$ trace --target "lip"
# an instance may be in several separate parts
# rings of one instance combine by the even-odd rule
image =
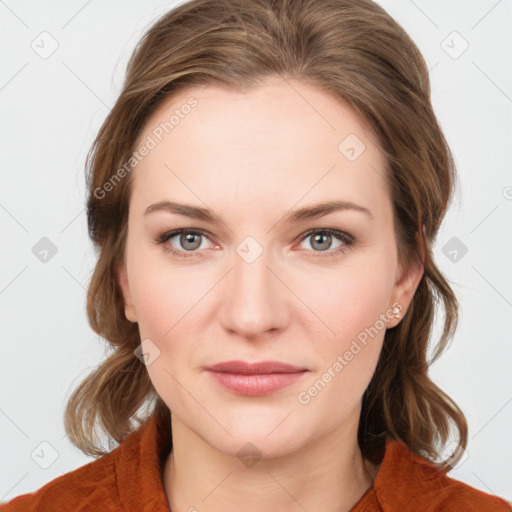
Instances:
[[[246,375],[257,375],[275,373],[291,373],[302,372],[308,369],[277,361],[266,361],[251,363],[238,360],[222,362],[205,368],[212,371]]]
[[[293,384],[307,373],[307,369],[276,361],[268,361],[253,363],[247,363],[243,361],[228,361],[211,366],[206,369],[216,383],[232,392],[242,395],[249,396],[260,396],[270,394]]]

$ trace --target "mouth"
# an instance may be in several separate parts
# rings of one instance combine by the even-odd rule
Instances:
[[[277,361],[266,361],[254,363],[249,363],[242,361],[227,361],[206,368],[207,373],[210,374],[214,381],[222,387],[237,394],[248,396],[260,396],[270,394],[293,384],[303,377],[309,370],[305,368]]]
[[[251,363],[238,360],[228,361],[215,364],[206,368],[207,370],[238,374],[253,375],[257,375],[275,373],[293,373],[307,371],[307,368],[301,367],[278,361],[266,361]]]

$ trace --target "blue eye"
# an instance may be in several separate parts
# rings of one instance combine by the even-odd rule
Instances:
[[[350,247],[354,245],[355,239],[350,235],[341,231],[332,229],[314,229],[305,233],[300,239],[300,243],[313,236],[310,246],[314,248],[305,252],[312,252],[311,256],[317,257],[326,256],[336,256],[343,253]],[[205,231],[198,229],[192,229],[182,228],[175,230],[163,233],[154,241],[158,244],[163,245],[164,250],[179,258],[185,258],[195,256],[201,247],[201,237],[210,239]],[[183,249],[177,249],[168,243],[172,239],[179,236],[178,242]],[[323,245],[332,246],[333,238],[341,242],[334,250],[321,247]],[[318,250],[315,250],[315,245]]]

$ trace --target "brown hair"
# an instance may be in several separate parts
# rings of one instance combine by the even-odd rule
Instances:
[[[132,173],[115,173],[129,161],[139,136],[149,117],[167,98],[189,85],[216,84],[239,91],[262,82],[267,77],[278,76],[311,84],[351,106],[373,128],[387,161],[399,261],[405,265],[421,263],[419,246],[424,246],[424,273],[405,316],[397,326],[387,330],[376,371],[363,397],[358,439],[363,456],[374,463],[381,463],[385,437],[403,440],[413,452],[428,457],[442,470],[449,470],[450,464],[436,461],[455,427],[459,445],[449,462],[453,465],[459,460],[467,443],[467,422],[461,410],[428,376],[428,367],[442,353],[457,327],[458,302],[449,284],[432,259],[432,245],[449,204],[456,178],[454,160],[431,106],[429,74],[421,53],[402,27],[380,7],[369,0],[193,0],[176,7],[159,19],[144,35],[129,61],[123,90],[96,137],[87,159],[88,212],[89,234],[99,255],[88,290],[87,313],[92,330],[107,340],[113,351],[72,393],[65,410],[65,427],[72,442],[86,454],[97,456],[104,454],[93,434],[98,419],[104,431],[119,443],[146,419],[136,415],[144,405],[161,418],[170,412],[151,384],[146,368],[133,353],[141,341],[137,324],[127,321],[116,269],[124,254]],[[433,360],[428,360],[427,350],[437,304],[444,307],[443,331],[433,351]]]

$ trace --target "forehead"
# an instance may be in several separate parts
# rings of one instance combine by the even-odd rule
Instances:
[[[200,193],[220,206],[223,198],[240,201],[277,200],[282,207],[294,205],[302,196],[308,204],[316,199],[358,199],[369,204],[381,201],[389,192],[384,178],[386,164],[374,135],[364,119],[345,103],[315,87],[298,81],[275,79],[243,92],[237,92],[213,85],[187,88],[165,101],[147,122],[139,137],[137,147],[151,144],[152,148],[132,172],[134,181],[133,193],[143,202],[179,197],[197,201]]]

